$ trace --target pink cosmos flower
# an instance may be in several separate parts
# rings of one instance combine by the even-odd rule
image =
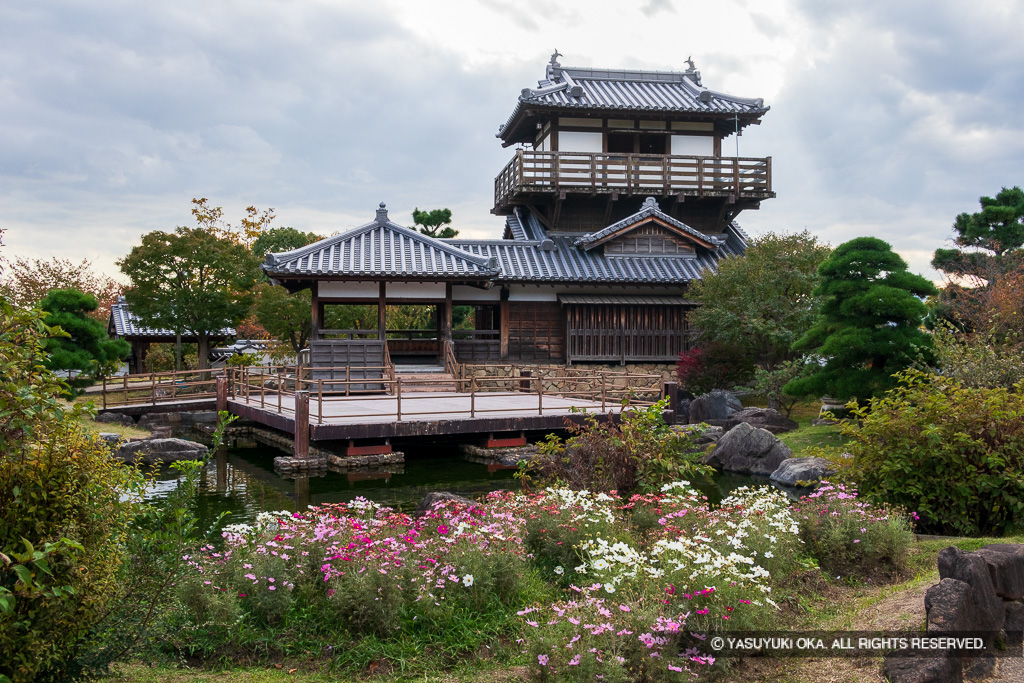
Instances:
[[[542,654],[538,656],[538,661],[541,666],[547,666],[549,659],[550,658],[546,655]]]

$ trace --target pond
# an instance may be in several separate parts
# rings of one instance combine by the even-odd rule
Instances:
[[[261,511],[304,510],[310,505],[349,501],[360,496],[409,513],[429,491],[448,491],[470,497],[476,497],[494,490],[518,490],[521,484],[514,477],[515,469],[469,462],[462,458],[456,443],[418,443],[396,445],[396,449],[405,453],[405,463],[371,471],[328,472],[316,476],[298,475],[283,476],[274,471],[272,459],[283,454],[279,449],[264,445],[222,448],[203,470],[196,507],[201,528],[207,528],[223,512],[227,513],[221,524],[252,523]],[[767,484],[767,478],[722,473],[704,482],[693,482],[714,504],[733,490],[741,486]],[[176,470],[168,467],[160,470],[146,498],[160,499],[177,486],[179,476]]]

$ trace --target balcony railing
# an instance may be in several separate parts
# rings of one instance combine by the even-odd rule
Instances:
[[[752,158],[563,152],[547,152],[518,150],[516,155],[495,179],[495,208],[505,207],[510,198],[519,193],[583,192],[655,195],[724,196],[733,195],[737,198],[766,198],[772,196],[771,157]]]

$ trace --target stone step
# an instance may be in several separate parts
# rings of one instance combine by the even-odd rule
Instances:
[[[400,374],[399,376],[396,372],[396,378],[400,377],[403,382],[402,389],[403,393],[420,392],[452,392],[456,391],[456,383],[450,373]]]

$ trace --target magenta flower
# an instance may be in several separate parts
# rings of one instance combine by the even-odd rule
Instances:
[[[542,654],[538,656],[538,661],[541,666],[547,666],[549,659],[550,658],[546,655]]]

